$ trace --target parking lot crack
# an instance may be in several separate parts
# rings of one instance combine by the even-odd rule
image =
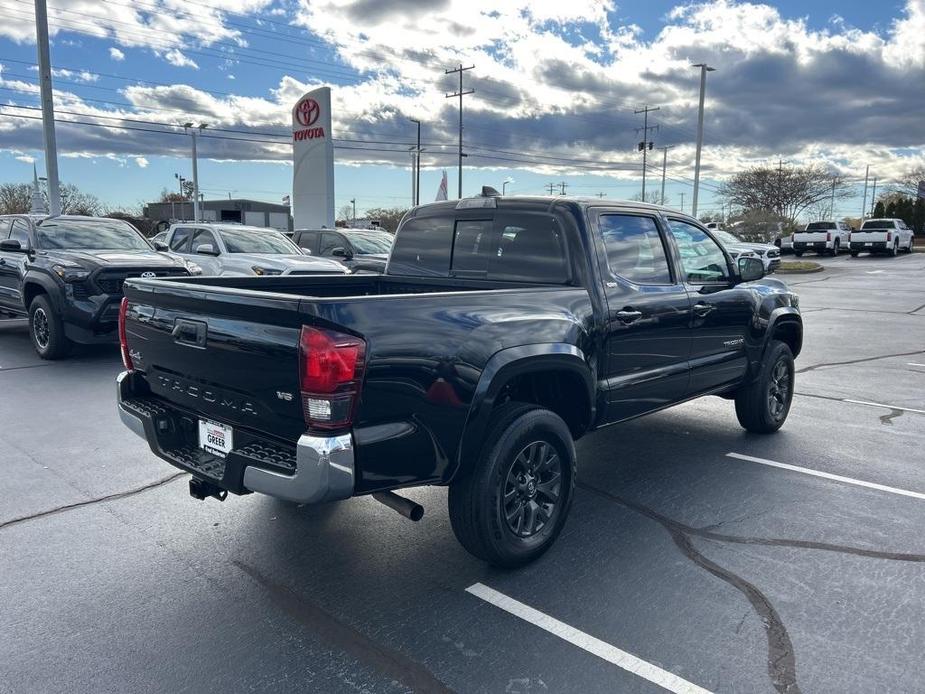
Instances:
[[[19,517],[0,523],[0,530],[19,524],[62,513],[76,509],[126,498],[160,487],[186,474],[185,472],[178,472],[150,483],[124,491],[82,501],[64,505],[29,515]]]
[[[847,365],[851,365],[892,358],[914,356],[925,354],[925,350],[918,350],[910,352],[897,353],[867,357],[851,360],[815,364],[797,370],[796,373],[800,374],[809,372],[820,368]]]
[[[886,425],[892,426],[893,423],[892,420],[899,417],[903,415],[903,411],[899,409],[892,408],[889,414],[882,415],[879,417],[881,424]]]
[[[404,684],[416,692],[434,692],[442,694],[452,692],[425,667],[396,650],[382,646],[355,628],[343,622],[285,586],[262,574],[254,568],[234,559],[233,564],[268,592],[270,599],[284,612],[313,631],[326,646],[334,650],[342,651],[361,662]]]
[[[801,691],[796,679],[796,661],[794,649],[786,627],[771,602],[757,587],[738,575],[707,558],[694,547],[691,536],[709,537],[715,534],[708,532],[698,532],[696,528],[679,523],[641,504],[629,501],[618,496],[579,481],[576,486],[621,505],[659,523],[668,532],[675,544],[685,556],[698,566],[740,591],[747,599],[764,626],[768,645],[767,666],[772,685],[779,694],[797,694]]]

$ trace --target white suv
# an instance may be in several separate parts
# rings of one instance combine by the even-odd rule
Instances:
[[[847,223],[842,221],[818,221],[807,224],[805,230],[794,232],[792,245],[794,254],[799,258],[807,250],[813,250],[819,255],[826,254],[836,256],[840,251],[849,249],[851,229]]]
[[[911,252],[914,244],[914,232],[908,228],[903,220],[893,218],[891,219],[872,219],[864,221],[860,230],[852,233],[850,239],[850,255],[855,258],[862,251],[885,253],[895,257],[899,251]]]
[[[334,260],[306,255],[292,241],[276,230],[232,224],[182,223],[171,226],[166,241],[169,252],[195,263],[202,268],[202,274],[209,276],[255,276],[305,274],[350,274],[349,270],[342,264]]]

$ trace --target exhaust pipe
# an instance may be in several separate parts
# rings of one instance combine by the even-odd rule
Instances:
[[[413,521],[418,521],[424,516],[424,510],[422,506],[409,499],[398,495],[390,491],[374,492],[371,496],[376,500],[392,509],[401,515]]]

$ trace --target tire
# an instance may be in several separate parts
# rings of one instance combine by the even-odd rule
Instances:
[[[887,252],[890,257],[896,257],[898,254],[898,240],[893,242],[893,244],[891,249]]]
[[[29,317],[30,337],[35,350],[42,359],[51,360],[61,359],[69,353],[72,347],[71,341],[66,337],[62,320],[54,309],[46,295],[40,293],[31,303],[29,309]]]
[[[794,251],[794,255],[799,258],[800,257],[802,257],[804,253],[804,251],[800,250],[802,251]]]
[[[857,258],[859,254],[859,251],[850,251],[850,257],[855,258]]]
[[[757,378],[751,383],[739,389],[735,398],[736,415],[741,426],[749,432],[767,434],[777,431],[784,423],[791,407],[794,389],[794,361],[790,348],[783,342],[773,339],[768,347]]]
[[[514,568],[536,560],[553,544],[563,527],[574,495],[577,461],[571,434],[565,422],[555,413],[537,406],[523,403],[505,403],[492,414],[493,424],[489,430],[477,459],[469,471],[450,485],[448,497],[449,517],[455,535],[464,548],[474,556],[501,568]],[[545,519],[537,512],[541,509]]]
[[[912,253],[913,251],[913,247],[914,241],[911,237],[910,240],[905,250],[906,253]]]
[[[829,254],[833,257],[837,257],[839,255],[840,249],[840,244],[838,239],[836,239],[834,243],[833,248]]]

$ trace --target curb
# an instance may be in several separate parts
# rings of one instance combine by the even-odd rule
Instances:
[[[825,270],[825,266],[819,264],[812,268],[806,269],[789,269],[782,266],[777,268],[774,274],[811,274],[821,272]]]

